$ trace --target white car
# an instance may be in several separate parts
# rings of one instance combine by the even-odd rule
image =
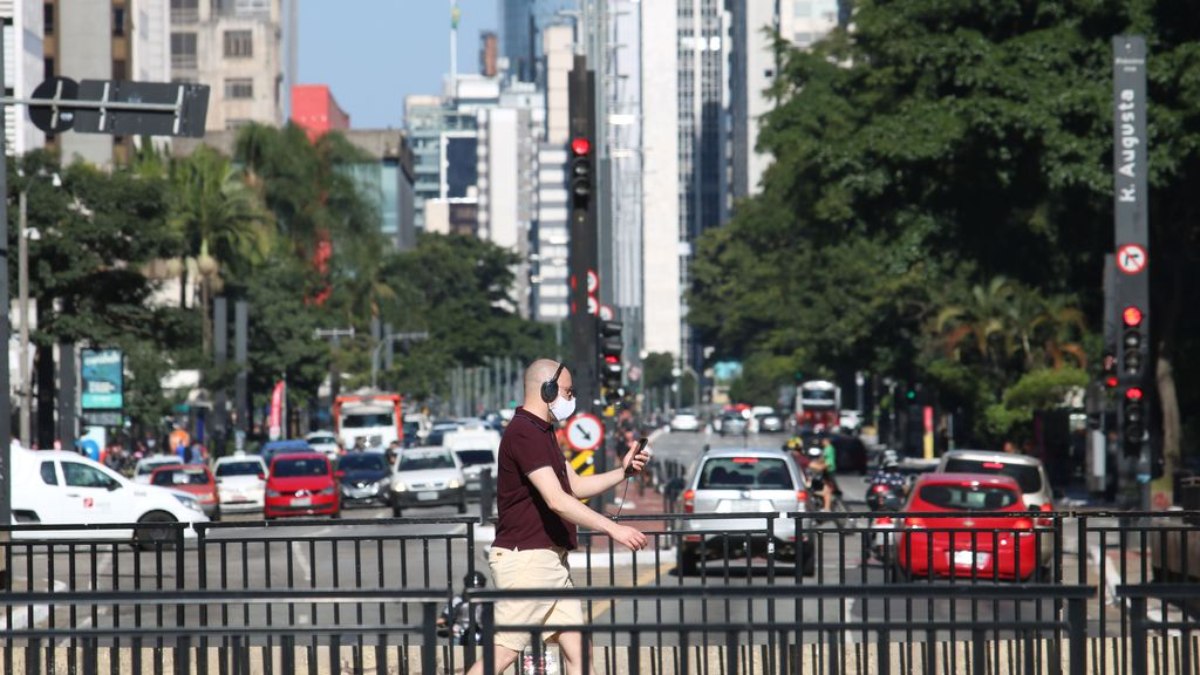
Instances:
[[[472,495],[479,494],[481,486],[481,474],[484,469],[491,469],[493,484],[497,477],[498,450],[501,439],[500,433],[490,429],[466,429],[445,434],[443,442],[445,447],[454,452],[463,468],[467,493]]]
[[[696,432],[700,430],[701,426],[698,416],[693,412],[689,410],[679,410],[672,418],[670,422],[671,431],[683,431]]]
[[[331,461],[335,461],[339,455],[340,449],[337,443],[337,439],[333,432],[327,431],[315,431],[306,435],[305,439],[313,450],[325,454]]]
[[[862,417],[861,412],[857,410],[848,409],[840,411],[839,416],[839,425],[844,431],[853,432],[859,431],[862,425]]]
[[[138,484],[96,462],[76,453],[63,451],[37,451],[14,448],[12,452],[12,474],[13,482],[12,507],[14,524],[35,524],[58,526],[54,529],[14,530],[13,537],[17,539],[62,539],[131,540],[148,549],[160,541],[168,543],[174,539],[174,530],[153,525],[169,523],[199,523],[208,521],[195,497],[189,494],[157,486]],[[110,529],[71,529],[71,525],[136,524],[142,526]],[[189,526],[182,532],[186,538],[195,538],[195,530]]]
[[[213,472],[217,482],[221,513],[250,512],[261,513],[264,505],[265,477],[267,470],[266,465],[259,456],[251,455],[220,457],[213,466]]]
[[[419,506],[456,505],[460,514],[466,512],[465,478],[460,459],[446,447],[422,447],[407,449],[400,453],[393,473],[389,500],[395,517],[400,517],[405,509]]]
[[[150,485],[150,474],[156,469],[165,466],[187,464],[174,454],[167,454],[163,455],[157,455],[147,456],[137,462],[134,471],[133,481],[139,484]]]

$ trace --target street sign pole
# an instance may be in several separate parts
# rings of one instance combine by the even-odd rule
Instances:
[[[1147,395],[1151,357],[1149,288],[1148,165],[1148,138],[1146,132],[1146,46],[1142,36],[1115,36],[1112,41],[1114,116],[1113,147],[1115,262],[1118,271],[1115,276],[1114,293],[1120,336],[1117,342],[1116,366],[1120,388],[1118,399],[1120,435],[1127,454],[1137,454],[1137,476],[1143,509],[1149,509],[1151,465],[1151,447],[1146,441],[1151,397]]]

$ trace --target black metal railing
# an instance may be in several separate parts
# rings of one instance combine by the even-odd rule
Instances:
[[[912,585],[789,587],[764,596],[751,587],[713,586],[691,589],[663,587],[651,589],[539,589],[471,591],[468,601],[481,604],[483,672],[496,672],[495,634],[502,632],[528,633],[533,647],[525,657],[536,667],[543,662],[542,638],[556,632],[577,631],[585,635],[583,659],[605,673],[797,673],[966,672],[972,673],[1067,672],[1076,675],[1088,672],[1086,602],[1095,589],[1046,585],[942,587]],[[665,622],[630,619],[608,624],[514,625],[495,623],[495,602],[540,600],[623,602],[632,608],[642,603],[695,599],[696,595],[712,601],[758,604],[758,612],[741,618],[707,619],[697,617]],[[899,619],[863,616],[856,619],[770,616],[769,604],[783,600],[797,602],[803,598],[900,600],[910,598],[964,602],[985,607],[998,602],[1020,605],[1052,601],[1065,604],[1065,613],[1012,619],[981,615],[974,619],[949,621],[935,618]],[[752,644],[763,645],[763,649],[746,649]]]
[[[1119,586],[1115,592],[1117,597],[1129,600],[1131,618],[1130,631],[1130,659],[1133,675],[1164,674],[1190,675],[1200,671],[1200,584],[1142,584]],[[1150,603],[1153,599],[1159,604],[1157,618],[1150,618]]]

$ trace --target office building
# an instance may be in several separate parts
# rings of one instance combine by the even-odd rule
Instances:
[[[330,130],[346,130],[350,128],[350,116],[339,106],[327,85],[312,84],[293,86],[291,95],[292,105],[290,118],[293,123],[305,129],[310,141],[314,141]]]
[[[211,131],[234,129],[252,122],[276,125],[283,123],[295,71],[297,0],[171,0],[171,33],[170,40],[173,80],[208,84],[211,88],[206,128]]]
[[[534,82],[540,79],[538,68],[545,53],[541,49],[544,43],[544,33],[549,27],[571,21],[577,14],[579,0],[497,0],[500,29],[500,52],[508,61],[508,71],[513,79],[524,82]]]
[[[795,0],[788,2],[773,0],[727,0],[731,20],[731,47],[729,83],[731,142],[730,153],[732,194],[735,199],[758,194],[762,175],[773,159],[767,154],[759,152],[756,147],[762,117],[776,105],[765,92],[772,85],[782,59],[768,30],[774,30],[797,47],[806,48],[848,19],[848,3],[837,0]]]
[[[544,137],[537,149],[537,194],[535,223],[530,237],[532,250],[530,275],[531,295],[531,316],[539,321],[556,322],[566,320],[569,308],[569,280],[568,257],[569,239],[566,170],[568,158],[566,149],[569,139],[569,111],[568,78],[573,62],[574,32],[571,26],[558,25],[548,27],[543,33],[543,56],[538,85],[544,96],[545,108],[545,124]]]
[[[414,187],[413,154],[402,131],[394,130],[363,130],[352,129],[341,131],[350,142],[368,154],[373,161],[353,167],[352,173],[365,194],[373,201],[381,217],[380,225],[382,234],[399,250],[409,250],[416,245],[413,191]]]
[[[45,71],[43,45],[43,0],[11,0],[0,5],[0,14],[6,30],[3,55],[5,67],[4,95],[26,97],[44,79]],[[5,106],[5,149],[7,154],[22,155],[32,149],[43,147],[44,135],[30,122],[24,106]]]

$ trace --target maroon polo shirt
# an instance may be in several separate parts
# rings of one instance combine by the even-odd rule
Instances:
[[[563,519],[551,510],[528,476],[533,471],[549,466],[558,478],[563,491],[570,495],[571,491],[565,458],[556,441],[553,425],[518,407],[503,435],[498,452],[497,506],[498,516],[494,546],[509,549],[526,549],[560,547],[571,550],[577,547],[577,533],[575,525]]]

